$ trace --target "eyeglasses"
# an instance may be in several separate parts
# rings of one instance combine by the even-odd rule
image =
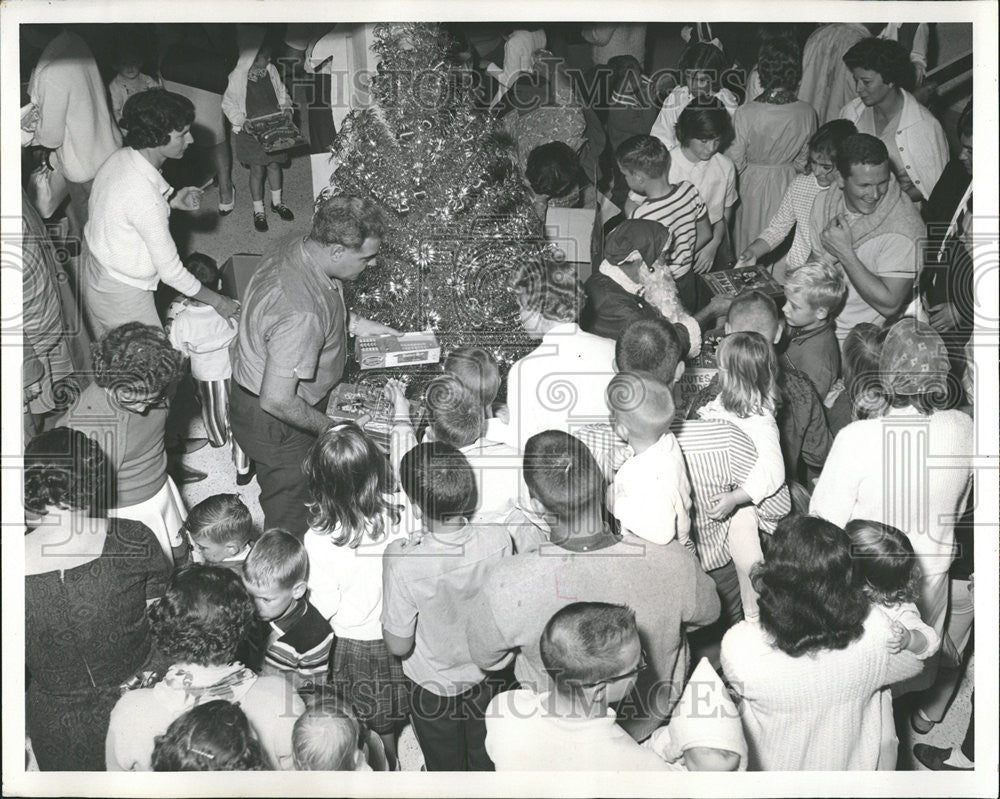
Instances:
[[[582,683],[581,687],[588,689],[619,682],[636,677],[647,668],[647,663],[645,651],[640,649],[640,657],[636,668],[622,674],[609,678],[590,683]]]
[[[814,174],[826,174],[833,171],[835,167],[834,163],[826,162],[819,162],[809,159],[808,164]]]

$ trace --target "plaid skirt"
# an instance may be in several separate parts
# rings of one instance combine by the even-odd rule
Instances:
[[[336,637],[330,664],[328,683],[342,694],[351,704],[357,714],[371,729],[380,734],[392,733],[402,727],[409,713],[409,685],[403,673],[400,658],[390,654],[382,640],[365,641]]]

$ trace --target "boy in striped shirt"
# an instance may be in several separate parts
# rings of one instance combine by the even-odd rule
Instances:
[[[273,528],[263,534],[254,545],[243,564],[242,575],[244,586],[254,602],[258,618],[249,631],[243,646],[241,661],[260,673],[290,674],[293,683],[300,692],[312,691],[324,679],[335,634],[328,621],[306,598],[309,565],[308,556],[302,543],[288,531]]]
[[[633,219],[647,219],[658,222],[672,233],[672,242],[668,254],[668,261],[682,304],[689,313],[696,311],[696,280],[693,268],[696,252],[711,240],[712,232],[705,204],[694,185],[686,181],[674,185],[669,181],[670,155],[664,144],[655,136],[641,135],[626,140],[616,151],[616,159],[631,191],[644,199],[638,204],[631,198],[625,203],[625,217]]]

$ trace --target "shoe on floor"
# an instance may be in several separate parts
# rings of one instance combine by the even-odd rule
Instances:
[[[284,203],[277,205],[271,204],[271,210],[277,214],[284,221],[294,221],[294,214]]]
[[[952,748],[941,748],[922,743],[918,743],[914,745],[913,752],[917,760],[927,768],[933,770],[944,770],[971,771],[971,768],[960,767],[951,765],[944,762],[952,755]]]
[[[207,478],[207,473],[178,464],[169,472],[176,483],[185,485],[199,482]]]
[[[222,202],[220,191],[220,200],[218,210],[220,216],[228,216],[235,208],[236,197],[235,184],[232,188],[232,200],[228,203]]]
[[[236,485],[242,487],[248,485],[254,477],[256,472],[255,465],[251,463],[249,470],[245,473],[237,473],[236,480]]]
[[[254,226],[257,232],[267,232],[269,228],[264,212],[256,212],[253,214]]]

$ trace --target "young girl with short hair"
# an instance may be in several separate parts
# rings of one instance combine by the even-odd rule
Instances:
[[[707,512],[712,519],[722,520],[744,507],[756,506],[779,490],[785,482],[784,461],[779,442],[779,432],[775,418],[777,359],[772,345],[756,332],[737,332],[724,337],[717,348],[718,372],[721,391],[718,396],[699,411],[701,418],[723,420],[733,423],[751,439],[757,451],[757,459],[743,485],[715,496]],[[757,619],[757,593],[750,581],[750,569],[763,558],[758,534],[756,514],[739,512],[729,525],[729,546],[739,581],[745,617],[749,620]]]
[[[920,592],[921,571],[912,545],[907,536],[895,527],[870,520],[857,519],[848,522],[844,528],[850,540],[854,579],[861,592],[889,619],[892,635],[887,646],[892,655],[907,650],[920,660],[925,660],[940,649],[941,638],[933,628],[923,622],[915,602]],[[896,685],[896,691],[884,687],[880,692],[883,720],[881,749],[878,770],[895,770],[899,743],[895,730],[892,702],[893,693],[902,693]]]
[[[153,771],[248,771],[269,769],[265,756],[244,712],[237,704],[221,699],[208,702],[194,707],[174,720],[163,735],[156,736],[152,758]]]
[[[330,679],[344,692],[361,717],[381,737],[392,768],[396,762],[396,731],[408,712],[407,686],[399,659],[389,653],[382,638],[380,616],[382,608],[382,556],[388,544],[418,528],[406,496],[397,491],[387,459],[361,427],[349,422],[334,425],[318,438],[304,466],[313,500],[310,509],[310,527],[303,540],[310,561],[309,586],[311,602],[331,623],[337,638],[330,664]]]

